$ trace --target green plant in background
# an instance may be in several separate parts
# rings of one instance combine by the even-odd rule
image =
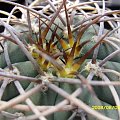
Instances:
[[[0,92],[1,104],[0,108],[1,114],[0,119],[35,119],[46,120],[46,115],[48,120],[70,120],[75,118],[92,120],[96,119],[103,119],[107,120],[114,119],[119,119],[119,110],[111,109],[113,110],[106,109],[96,110],[90,109],[94,106],[105,106],[120,105],[119,98],[119,86],[115,87],[112,85],[119,85],[119,54],[119,37],[117,34],[119,33],[119,22],[117,21],[120,10],[112,11],[102,9],[102,14],[100,13],[100,9],[97,3],[91,2],[78,3],[70,2],[65,0],[52,2],[48,0],[45,7],[41,6],[43,2],[35,1],[28,7],[11,2],[5,1],[0,1],[3,2],[16,5],[9,15],[8,19],[0,19],[0,24],[6,28],[5,32],[0,34],[1,38],[1,44],[3,45],[4,51],[0,56],[0,73],[1,85]],[[19,19],[13,16],[12,15],[16,9],[22,11],[22,17]],[[104,28],[104,23],[108,22],[113,28],[111,31]],[[33,9],[39,7],[43,9],[39,11]],[[95,4],[95,7],[90,6],[89,4]],[[115,16],[110,19],[109,15]],[[48,12],[49,16],[45,16]],[[40,6],[34,6],[38,4]],[[114,25],[118,27],[114,28]],[[104,82],[100,80],[106,80]],[[110,82],[115,81],[117,82]]]

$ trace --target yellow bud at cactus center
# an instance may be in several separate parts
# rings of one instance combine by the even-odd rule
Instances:
[[[35,51],[34,53],[34,50],[38,49],[36,45],[34,44],[30,45],[29,44],[28,48],[33,57],[37,59],[39,57],[39,53],[38,55]]]

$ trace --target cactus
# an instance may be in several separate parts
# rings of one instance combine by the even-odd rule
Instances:
[[[1,44],[3,51],[0,55],[0,78],[1,82],[0,93],[1,104],[0,109],[1,113],[0,118],[4,120],[8,119],[28,119],[53,120],[82,119],[92,120],[101,119],[109,120],[113,119],[118,120],[120,116],[119,110],[115,106],[120,106],[119,97],[120,95],[119,86],[112,86],[115,85],[120,85],[119,80],[119,67],[119,35],[118,37],[119,29],[119,22],[117,21],[119,10],[113,11],[100,9],[97,3],[91,2],[78,3],[74,2],[70,2],[65,0],[61,1],[52,2],[48,0],[47,5],[43,7],[41,2],[35,1],[28,6],[24,6],[13,2],[5,1],[0,1],[2,3],[11,4],[15,6],[9,15],[7,21],[0,19],[0,24],[5,27],[5,31],[0,34],[1,38]],[[22,12],[22,18],[16,18],[13,14],[16,9]],[[108,30],[103,27],[107,21],[113,28],[113,30]],[[103,109],[97,110],[92,108],[95,106],[101,106],[99,107],[109,106],[110,109]],[[41,11],[34,10],[35,4],[39,5]],[[96,8],[88,4],[95,4]],[[103,14],[100,14],[100,10],[102,10]],[[118,26],[116,29],[113,25]],[[45,15],[49,13],[49,16]],[[110,16],[115,16],[111,18]]]

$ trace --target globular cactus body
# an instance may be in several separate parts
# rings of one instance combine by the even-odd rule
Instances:
[[[102,14],[96,13],[97,8],[91,6],[87,6],[88,8],[81,3],[82,8],[75,4],[67,2],[67,6],[65,1],[58,3],[60,2],[55,3],[55,8],[50,8],[46,11],[55,12],[50,16],[45,16],[30,8],[26,13],[27,8],[19,5],[17,9],[21,11],[23,15],[21,19],[11,19],[11,23],[16,25],[11,26],[13,31],[9,34],[5,34],[9,40],[3,41],[7,43],[8,55],[10,62],[6,60],[5,52],[0,54],[0,67],[5,73],[7,69],[13,70],[10,68],[10,64],[14,70],[14,67],[18,69],[19,73],[18,75],[24,77],[28,77],[32,79],[32,83],[30,80],[19,80],[20,85],[23,89],[21,94],[26,94],[23,92],[28,92],[35,88],[40,84],[44,85],[45,91],[41,88],[41,92],[36,92],[34,93],[26,99],[20,102],[21,105],[27,105],[31,109],[29,110],[22,111],[10,108],[6,111],[12,113],[18,112],[22,112],[24,115],[24,117],[35,114],[35,115],[43,113],[50,110],[46,107],[56,107],[63,99],[64,101],[65,91],[71,95],[77,89],[81,88],[81,92],[79,94],[75,99],[80,100],[87,104],[89,107],[98,106],[108,106],[112,108],[113,104],[114,106],[119,105],[114,96],[108,85],[104,86],[99,86],[97,85],[91,86],[90,82],[105,80],[111,80],[106,82],[111,83],[110,81],[119,81],[119,74],[120,70],[119,59],[120,61],[119,53],[107,60],[107,62],[104,60],[113,53],[117,48],[119,51],[119,39],[115,37],[115,34],[109,35],[108,30],[104,29],[104,27],[101,31],[101,23],[104,17],[108,15],[108,16],[113,14],[110,12]],[[47,120],[66,120],[70,118],[72,113],[75,110],[81,110],[85,108],[79,107],[78,103],[74,102],[70,99],[69,101],[69,96],[66,103],[72,107],[70,111],[58,109],[53,114],[47,113],[48,117]],[[10,101],[19,95],[18,83],[16,83],[16,79],[11,80],[6,86],[1,99],[3,101]],[[102,109],[97,111],[112,119],[119,119],[119,115],[116,109],[108,110],[110,109]],[[92,116],[90,112],[86,110],[89,114],[85,113],[84,117],[88,120],[96,120],[97,115]],[[55,88],[51,91],[49,84],[53,84],[63,90],[62,93],[54,92]],[[120,96],[120,91],[118,85],[112,88],[116,90],[114,94]],[[68,83],[59,83],[58,79],[62,79],[69,80]],[[9,28],[8,21],[3,23],[9,32]],[[38,110],[37,108],[43,106],[47,108],[44,110]],[[78,80],[76,84],[70,81]],[[1,90],[4,82],[1,81]],[[46,13],[45,9],[41,10],[41,11]],[[98,54],[94,52],[98,49]],[[94,58],[95,54],[97,54],[97,58]],[[104,66],[101,62],[105,61]],[[8,3],[17,5],[14,3],[8,2]],[[18,26],[15,20],[18,20]],[[100,26],[96,24],[100,22]],[[6,77],[3,77],[4,81],[5,81]],[[81,119],[81,112],[79,117]],[[19,39],[18,41],[13,38]],[[89,76],[93,73],[92,77]],[[76,6],[74,10],[74,5]],[[90,19],[91,15],[93,17]],[[88,10],[88,12],[84,11]],[[31,78],[35,78],[34,80]],[[2,109],[0,106],[0,110]],[[78,76],[81,75],[82,77]]]

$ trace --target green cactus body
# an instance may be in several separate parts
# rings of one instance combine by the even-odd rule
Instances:
[[[19,31],[21,35],[20,37],[26,41],[22,41],[26,49],[34,59],[37,64],[42,70],[45,75],[52,75],[52,77],[57,77],[57,78],[61,77],[68,78],[77,78],[76,74],[80,73],[86,78],[90,72],[86,70],[86,64],[92,60],[94,50],[99,44],[100,46],[97,59],[98,63],[117,49],[109,44],[103,39],[98,42],[96,38],[100,27],[96,24],[100,19],[96,22],[93,18],[94,23],[93,23],[87,27],[88,22],[92,21],[83,22],[79,29],[72,32],[74,25],[81,21],[82,22],[85,18],[81,15],[74,15],[73,22],[70,21],[66,18],[69,18],[67,12],[64,18],[66,23],[65,27],[59,18],[57,13],[54,17],[54,14],[49,23],[46,19],[40,18],[36,23],[37,16],[35,20],[31,18],[31,27],[33,33],[29,33],[30,29],[22,27],[18,25],[13,26],[14,29]],[[72,94],[77,88],[81,87],[82,91],[78,98],[91,107],[94,106],[111,106],[111,107],[116,105],[112,94],[109,88],[105,86],[92,86],[98,98],[92,95],[88,89],[82,85],[71,85],[67,83],[54,83],[56,85],[70,94]],[[8,48],[8,52],[12,65],[16,67],[19,71],[21,76],[35,77],[41,76],[39,78],[44,77],[39,74],[32,63],[26,56],[22,51],[19,46],[7,40]],[[29,97],[34,105],[41,106],[53,106],[57,105],[61,101],[65,99],[50,89],[45,90],[47,91],[38,92]],[[7,86],[5,90],[1,100],[8,101],[15,97],[19,95],[19,93],[12,80]],[[120,63],[119,65],[120,58],[119,54],[113,58],[106,62],[103,68],[108,69],[114,70],[120,73]],[[49,116],[47,116],[48,120],[66,120],[71,117],[72,112],[64,111],[60,112],[57,112]],[[97,110],[101,113],[112,119],[119,120],[117,110],[101,109],[103,110]],[[38,83],[31,82],[26,80],[25,82],[21,80],[20,83],[24,90],[28,91],[35,87]],[[5,70],[7,67],[3,52],[0,55],[0,68]],[[110,80],[111,81],[115,81],[120,79],[117,75],[109,73],[105,73]],[[12,113],[21,112],[25,115],[29,115],[34,114],[30,111],[26,112],[21,111],[10,108],[10,109],[6,110]],[[87,113],[87,120],[97,120],[97,119]],[[101,82],[101,78],[96,75],[93,77]],[[120,91],[118,86],[115,89],[120,97]],[[7,118],[0,118],[0,119],[7,120]],[[29,32],[24,32],[24,30],[29,30]],[[21,103],[26,105],[25,101]],[[38,26],[38,21],[43,24],[39,23],[40,25]],[[0,82],[1,85],[4,82]],[[64,8],[66,13],[66,8]],[[87,28],[84,30],[85,26]],[[68,13],[71,14],[71,11]],[[107,30],[104,31],[107,32]],[[51,82],[53,81],[48,81]]]

